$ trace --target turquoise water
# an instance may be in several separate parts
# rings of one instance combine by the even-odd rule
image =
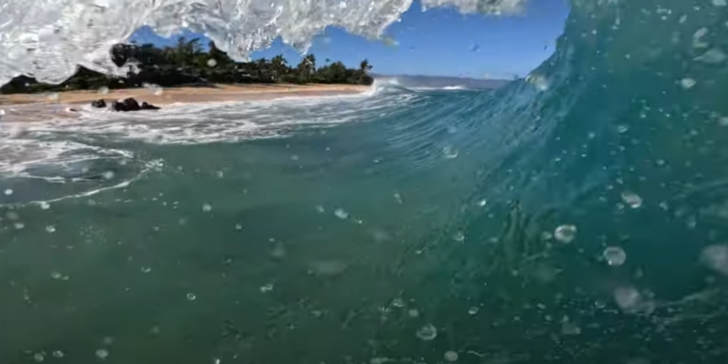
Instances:
[[[727,8],[719,1],[576,1],[555,55],[529,77],[497,90],[418,91],[384,83],[369,95],[263,103],[177,106],[158,114],[122,116],[88,112],[76,122],[6,126],[3,132],[5,162],[0,186],[0,278],[0,362],[49,362],[180,363],[439,363],[724,363],[728,358],[726,206],[726,90]]]

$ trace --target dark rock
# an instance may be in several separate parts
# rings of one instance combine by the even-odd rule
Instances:
[[[123,112],[145,110],[157,110],[161,108],[144,102],[140,105],[134,98],[128,98],[121,101],[113,101],[111,104],[111,110]]]
[[[144,102],[141,105],[141,109],[144,110],[159,110],[160,108],[160,107]]]
[[[114,111],[120,111],[124,112],[129,111],[123,103],[118,101],[112,101],[111,106],[111,110]]]
[[[141,110],[141,108],[138,102],[133,98],[127,98],[122,101],[122,102],[126,107],[126,111],[136,111]]]
[[[95,108],[104,108],[107,106],[105,101],[102,99],[98,99],[100,100],[96,100],[92,101],[91,106]]]

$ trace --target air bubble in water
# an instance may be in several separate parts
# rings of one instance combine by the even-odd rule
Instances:
[[[203,204],[202,208],[203,212],[210,212],[212,210],[212,206],[210,204],[206,203],[204,204]]]
[[[561,333],[564,335],[578,335],[581,333],[581,329],[575,323],[567,321],[566,321],[562,323]]]
[[[143,86],[144,87],[150,91],[152,93],[157,96],[162,95],[163,93],[163,89],[161,86],[154,84],[150,84],[144,83]]]
[[[717,48],[712,48],[699,57],[695,58],[695,60],[710,64],[717,64],[721,63],[725,61],[727,57],[725,53],[721,50]]]
[[[40,202],[40,204],[39,204],[41,209],[46,210],[50,208],[50,204],[48,202],[42,201],[44,202]]]
[[[26,226],[23,223],[19,222],[17,223],[15,223],[14,226],[17,230],[20,230],[24,228]]]
[[[607,247],[603,252],[603,256],[604,258],[610,266],[620,266],[624,264],[626,260],[627,256],[623,249],[619,247],[614,246],[612,247]]]
[[[416,309],[412,309],[408,310],[408,316],[412,318],[416,318],[419,317],[419,311]]]
[[[45,229],[48,233],[52,233],[56,231],[56,228],[52,225],[47,225]]]
[[[619,125],[617,128],[618,133],[622,134],[627,132],[629,129],[630,128],[626,125]]]
[[[431,324],[427,324],[416,331],[416,337],[424,341],[429,341],[434,340],[437,336],[437,328]]]
[[[105,95],[109,93],[109,88],[105,86],[103,86],[98,89],[98,94],[103,95]]]
[[[340,208],[338,208],[334,211],[334,215],[340,219],[347,219],[349,216],[349,214],[344,210]]]
[[[478,313],[479,309],[479,308],[474,306],[470,308],[469,308],[468,312],[470,315],[474,315]]]
[[[45,358],[45,354],[41,352],[37,353],[34,353],[33,357],[36,362],[43,362]]]
[[[685,89],[689,89],[695,86],[697,83],[694,79],[690,78],[683,78],[680,82],[681,86]]]
[[[635,193],[630,191],[626,191],[621,193],[621,197],[625,204],[626,204],[631,207],[631,208],[636,209],[642,206],[643,201],[641,197]]]
[[[458,150],[450,146],[446,146],[442,148],[443,154],[447,159],[452,159],[457,158],[459,154]]]
[[[151,268],[149,267],[143,267],[139,270],[143,273],[149,273],[151,272]]]
[[[559,226],[555,229],[554,234],[555,239],[561,242],[565,243],[569,243],[573,241],[576,237],[577,229],[575,225],[569,225],[568,224]]]
[[[728,3],[726,0],[711,0],[712,4],[717,7],[725,7]]]
[[[703,264],[716,271],[724,275],[728,275],[728,245],[712,245],[703,249],[701,256],[701,260]]]
[[[59,280],[63,278],[63,275],[61,273],[57,272],[51,272],[50,277],[53,279]]]
[[[265,285],[260,287],[260,292],[262,293],[266,293],[270,292],[274,289],[274,285],[271,283]]]
[[[9,196],[13,194],[15,192],[11,189],[9,188],[4,191],[4,194],[8,196]]]
[[[196,299],[196,295],[193,293],[187,293],[186,298],[188,299],[186,300],[192,301]]]
[[[449,362],[454,362],[458,360],[458,353],[454,351],[448,351],[444,353],[444,359]]]
[[[65,355],[66,354],[62,351],[60,350],[56,350],[52,352],[52,356],[56,358],[63,358]]]
[[[107,350],[103,349],[97,349],[95,353],[98,358],[104,360],[108,358],[109,354],[109,353]]]
[[[465,236],[463,232],[459,231],[453,235],[453,239],[458,242],[464,242],[465,240]]]
[[[212,58],[207,61],[207,65],[210,67],[215,67],[217,65],[217,61],[213,58]]]
[[[102,175],[104,179],[109,180],[113,179],[115,174],[114,173],[113,171],[106,171],[108,172],[104,172]]]

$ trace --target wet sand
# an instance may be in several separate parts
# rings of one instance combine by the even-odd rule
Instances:
[[[61,92],[53,94],[22,94],[0,95],[0,117],[7,121],[44,121],[50,119],[74,117],[77,112],[71,111],[83,105],[88,106],[94,100],[103,99],[108,103],[130,97],[135,98],[139,103],[144,102],[160,106],[176,103],[192,103],[246,101],[263,101],[291,97],[310,97],[348,95],[353,95],[366,92],[370,86],[350,85],[303,85],[281,84],[252,84],[248,85],[215,85],[196,87],[189,87],[150,89],[144,88],[112,90],[105,94],[95,91],[77,91]]]

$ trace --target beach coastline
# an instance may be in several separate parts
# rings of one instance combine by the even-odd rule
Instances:
[[[102,93],[97,90],[71,91],[54,93],[18,94],[0,95],[0,109],[4,110],[2,117],[7,121],[39,122],[59,118],[72,118],[78,115],[82,108],[89,107],[92,101],[102,99],[108,104],[113,101],[132,97],[140,103],[144,102],[163,107],[173,104],[268,101],[289,98],[339,96],[356,95],[366,92],[370,86],[339,84],[310,84],[306,85],[284,84],[257,84],[227,85],[215,84],[207,86],[196,86],[165,88],[145,88],[117,89]]]

